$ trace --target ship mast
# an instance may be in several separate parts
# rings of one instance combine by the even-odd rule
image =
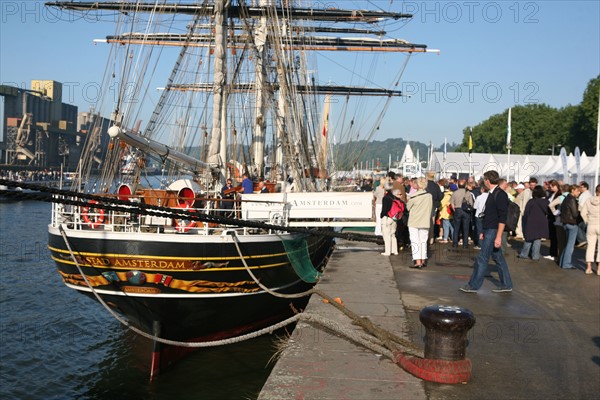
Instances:
[[[266,88],[267,80],[265,64],[267,54],[268,32],[266,15],[261,15],[259,22],[258,27],[255,33],[254,42],[256,49],[256,62],[255,66],[256,80],[256,114],[254,128],[254,132],[252,136],[252,158],[254,174],[263,178],[264,168],[264,162],[266,127],[266,122],[267,118],[266,111]],[[258,4],[262,7],[267,6],[267,0],[260,0]]]
[[[225,88],[227,78],[226,73],[227,54],[226,51],[226,34],[225,36],[226,25],[225,18],[229,4],[229,0],[216,0],[214,6],[215,34],[214,68],[213,101],[212,132],[211,139],[209,144],[207,161],[212,164],[217,164],[222,167],[227,159],[225,152],[226,148],[226,132],[227,121],[226,120],[226,112],[227,94]],[[223,174],[224,168],[221,168],[221,175],[219,178],[220,182],[225,178]]]

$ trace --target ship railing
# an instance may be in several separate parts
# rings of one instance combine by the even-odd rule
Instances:
[[[220,224],[209,222],[186,220],[185,218],[175,219],[167,215],[142,215],[132,212],[109,210],[94,207],[94,202],[86,206],[79,206],[61,203],[53,203],[51,225],[57,227],[62,224],[68,229],[81,231],[86,230],[121,232],[136,232],[161,234],[168,233],[211,235],[215,235],[234,230],[241,235],[251,235],[259,232],[264,233],[264,229],[241,227],[232,220],[244,220],[257,221],[279,226],[286,226],[288,223],[285,202],[276,209],[271,208],[259,216],[255,214],[251,215],[247,212],[243,212],[238,200],[232,208],[214,208],[216,201],[204,201],[203,207],[193,208],[171,207],[173,211],[179,213],[183,210],[190,213],[198,213],[218,216],[231,219],[231,223]],[[268,233],[273,233],[273,229],[268,229]],[[122,208],[128,206],[118,205]]]
[[[289,213],[290,205],[287,201],[267,200],[254,200],[251,196],[250,199],[244,199],[239,202],[239,218],[243,220],[250,221],[262,222],[269,225],[285,227],[289,225]],[[245,228],[244,231],[245,234],[256,232],[256,229],[252,228]],[[271,234],[278,231],[275,229],[266,229],[267,232]]]
[[[97,208],[93,202],[89,202],[87,206],[79,206],[57,202],[52,204],[51,225],[56,228],[61,224],[72,230],[90,230],[88,229],[115,231],[119,232],[126,231],[130,232],[135,231],[139,224],[139,215],[122,211],[114,211]],[[73,200],[82,201],[78,198],[70,198],[62,197],[66,200]],[[128,207],[122,205],[119,207]]]

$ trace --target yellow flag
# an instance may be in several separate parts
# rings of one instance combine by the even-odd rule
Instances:
[[[473,147],[472,134],[472,129],[470,129],[468,145],[469,154],[473,153],[472,152]]]

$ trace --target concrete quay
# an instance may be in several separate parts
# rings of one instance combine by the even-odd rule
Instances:
[[[287,345],[260,394],[259,399],[381,399],[398,398],[399,393],[411,399],[426,399],[424,387],[420,380],[405,372],[390,360],[332,334],[301,321],[296,327]],[[405,328],[406,317],[394,276],[389,257],[381,256],[380,245],[340,241],[327,266],[317,288],[331,296],[341,298],[345,306],[359,315],[368,317],[375,323],[407,339]],[[351,325],[348,318],[331,305],[324,303],[320,297],[315,295],[310,300],[307,310],[348,326],[351,331],[361,329]]]
[[[346,307],[423,348],[424,329],[419,320],[419,311],[428,305],[439,304],[468,308],[478,320],[468,336],[467,356],[473,363],[472,379],[466,384],[446,385],[423,381],[409,374],[388,359],[323,330],[302,322],[297,325],[258,398],[263,400],[280,399],[495,399],[597,399],[600,393],[600,276],[584,274],[584,250],[576,249],[574,259],[577,270],[562,270],[553,262],[545,259],[535,262],[516,258],[522,242],[512,239],[506,255],[514,285],[513,293],[492,293],[497,275],[492,261],[489,276],[478,293],[464,293],[457,290],[469,279],[476,250],[450,251],[449,245],[436,243],[431,249],[428,268],[412,269],[410,252],[404,251],[397,256],[386,257],[381,255],[382,247],[372,244],[340,241],[317,288],[333,297],[340,297]],[[352,330],[357,330],[343,314],[314,295],[309,302],[307,310],[347,325]],[[547,248],[543,245],[542,254],[547,254]]]

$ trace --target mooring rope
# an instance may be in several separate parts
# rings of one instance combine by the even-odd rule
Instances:
[[[297,315],[303,315],[301,320],[327,329],[332,332],[366,348],[378,354],[380,354],[394,361],[394,352],[385,347],[371,335],[361,331],[351,331],[350,328],[330,319],[324,317],[317,314],[305,312]]]
[[[246,262],[238,242],[239,240],[235,232],[231,232],[239,256],[247,272],[259,287],[266,292],[276,297],[290,299],[294,299],[311,295],[316,294],[325,300],[347,316],[353,323],[360,326],[367,332],[371,334],[381,342],[391,352],[398,352],[397,344],[407,349],[414,350],[420,349],[415,344],[398,336],[391,332],[384,329],[377,325],[372,323],[368,318],[360,316],[341,304],[325,293],[320,290],[313,288],[301,293],[289,294],[280,293],[272,290],[261,283],[251,270]],[[343,335],[348,335],[346,331],[334,331]],[[362,340],[358,342],[363,344]]]

